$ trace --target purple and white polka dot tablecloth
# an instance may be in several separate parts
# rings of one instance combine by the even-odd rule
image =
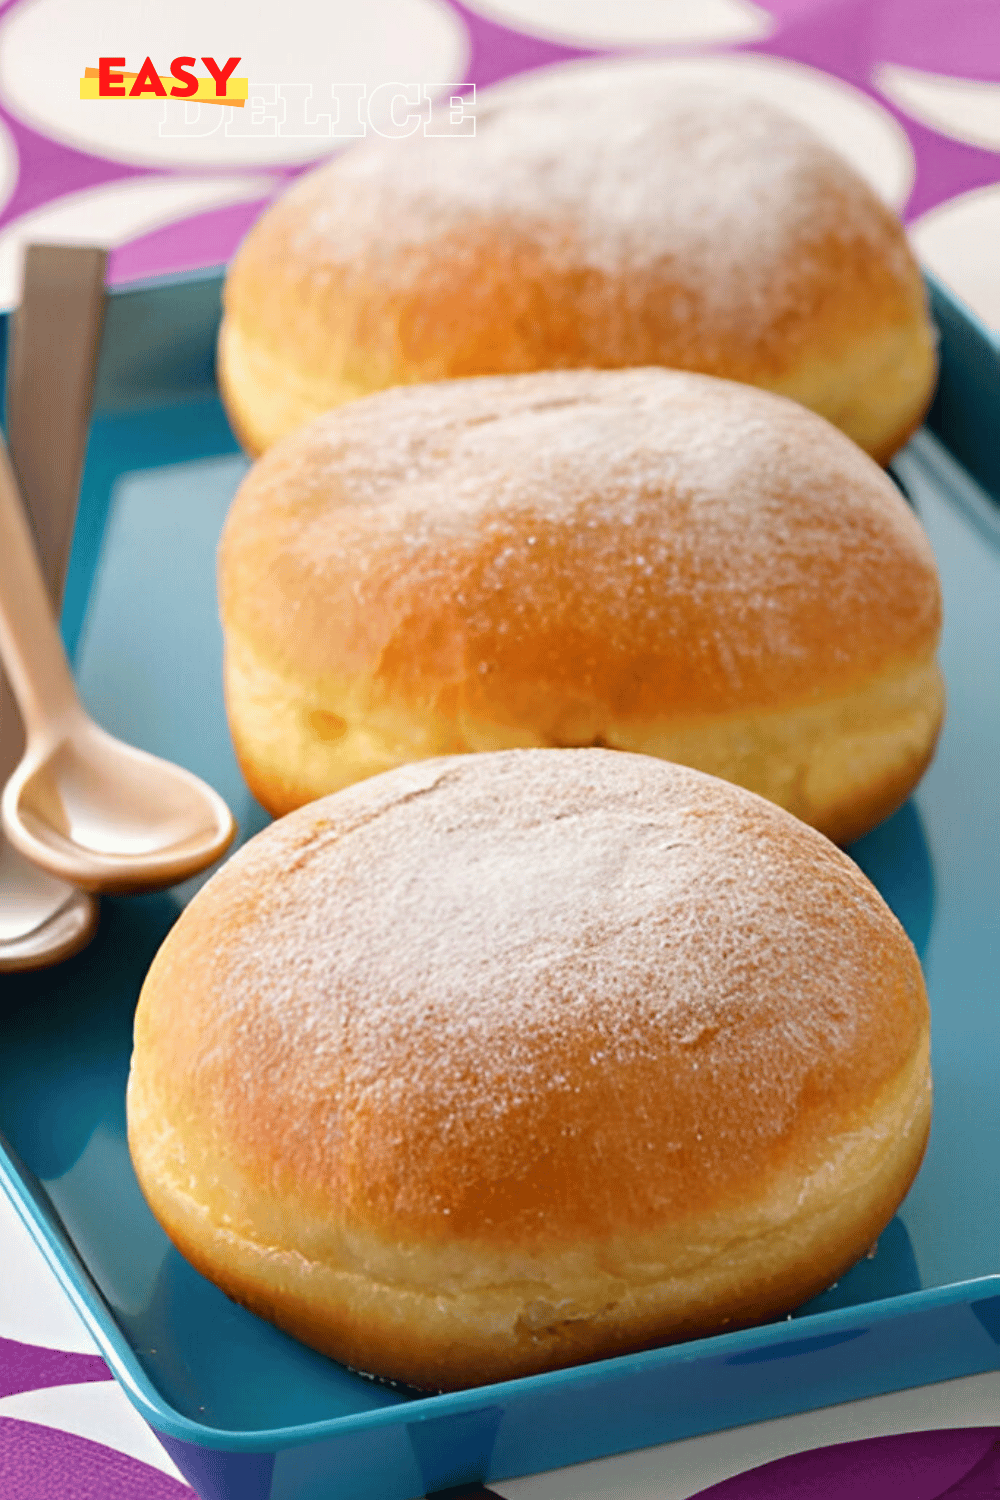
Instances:
[[[261,208],[293,175],[339,146],[332,87],[364,83],[370,96],[381,86],[486,85],[522,70],[586,57],[660,55],[681,71],[762,93],[799,114],[847,154],[909,223],[919,253],[990,325],[1000,328],[1000,14],[995,0],[609,0],[367,0],[287,0],[279,7],[249,8],[227,0],[174,0],[170,7],[140,7],[123,0],[4,0],[0,5],[0,307],[16,301],[19,249],[26,240],[98,240],[112,248],[111,276],[120,281],[225,261]],[[172,101],[82,101],[77,80],[102,55],[125,56],[134,70],[148,54],[164,72],[182,47],[220,58],[238,54],[251,92],[245,110]]]
[[[583,58],[656,56],[687,77],[719,80],[772,99],[803,118],[848,156],[907,221],[919,254],[989,325],[1000,330],[1000,0],[473,0],[284,0],[280,6],[248,7],[226,0],[179,0],[155,9],[121,0],[7,0],[0,4],[0,308],[16,304],[21,248],[28,241],[90,242],[111,248],[110,277],[117,283],[224,262],[267,201],[299,171],[349,142],[337,139],[335,87],[364,84],[370,128],[393,129],[392,102],[380,85],[399,84],[402,100],[471,84],[482,87],[519,71]],[[679,1500],[701,1492],[723,1500],[841,1500],[960,1500],[1000,1496],[1000,1376],[998,1372],[699,1438],[501,1485],[508,1500]],[[122,1393],[6,1199],[0,1195],[0,1500],[191,1500],[192,1493]],[[149,55],[164,73],[173,57],[192,49],[220,60],[237,55],[250,92],[244,110],[170,101],[81,101],[78,79],[103,56],[124,56],[133,70]]]

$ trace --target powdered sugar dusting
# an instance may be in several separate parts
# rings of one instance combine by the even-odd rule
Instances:
[[[348,285],[380,284],[390,300],[415,284],[433,298],[467,253],[479,259],[483,277],[497,264],[538,285],[573,271],[575,315],[583,326],[597,316],[605,349],[599,364],[633,363],[637,324],[669,320],[679,345],[696,329],[708,370],[734,332],[751,347],[793,316],[808,317],[831,272],[830,246],[866,250],[890,275],[911,276],[913,265],[904,238],[865,182],[803,124],[763,102],[716,86],[693,87],[648,63],[544,70],[478,96],[475,138],[367,142],[293,188],[287,203],[305,208],[288,244],[297,275],[306,272],[318,297],[331,278],[346,274]],[[654,269],[672,289],[669,307],[649,308],[649,276]],[[489,256],[477,249],[485,233],[492,243]],[[607,304],[609,279],[616,289]]]
[[[272,640],[298,671],[340,676],[355,670],[411,683],[458,684],[500,723],[510,711],[506,682],[530,669],[542,689],[569,675],[587,691],[608,692],[621,714],[693,707],[728,710],[827,693],[933,641],[940,607],[934,560],[920,527],[886,476],[856,446],[805,409],[761,391],[701,376],[651,369],[635,371],[570,371],[399,388],[337,410],[277,446],[256,465],[238,494],[224,535],[220,579],[224,615],[266,649]],[[315,597],[334,628],[298,629],[283,643],[288,601]]]
[[[693,1159],[707,1187],[739,1181],[808,1103],[896,1067],[919,1016],[919,970],[914,955],[901,1025],[897,979],[886,980],[886,958],[908,947],[894,919],[851,862],[818,835],[755,797],[692,771],[639,757],[593,750],[522,752],[427,761],[374,779],[287,817],[253,841],[196,897],[228,935],[212,962],[212,984],[198,997],[213,1044],[196,1064],[206,1078],[203,1108],[272,1121],[278,1157],[335,1191],[347,1161],[373,1199],[390,1213],[501,1217],[533,1204],[529,1183],[555,1166],[564,1148],[583,1154],[600,1174],[609,1122],[629,1118],[625,1150],[641,1162],[676,1154],[689,1178]],[[558,1175],[546,1192],[606,1195],[609,1215],[629,1215],[610,1181],[559,1186]],[[214,1066],[230,1070],[225,1091],[210,1086]],[[253,893],[250,920],[230,920]]]

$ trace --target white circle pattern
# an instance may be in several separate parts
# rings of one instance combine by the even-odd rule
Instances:
[[[469,0],[470,8],[486,17],[531,35],[582,46],[634,45],[658,43],[698,44],[755,40],[769,34],[774,25],[768,12],[747,0],[614,0],[478,0]]]
[[[1000,184],[994,184],[955,198],[929,211],[911,227],[911,236],[916,252],[925,265],[942,279],[986,324],[1000,335]]]
[[[881,92],[913,119],[944,135],[967,144],[1000,151],[1000,83],[945,76],[893,65],[885,65],[876,70],[873,80]]]

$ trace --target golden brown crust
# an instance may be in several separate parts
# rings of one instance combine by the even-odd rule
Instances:
[[[253,468],[234,501],[219,551],[219,591],[226,646],[226,702],[240,762],[257,796],[276,813],[411,758],[480,749],[601,744],[675,759],[747,785],[839,838],[855,836],[901,803],[928,763],[940,725],[944,698],[934,656],[940,625],[940,594],[932,552],[918,522],[878,466],[828,424],[788,400],[710,377],[654,370],[558,372],[399,388],[337,410],[276,446]]]
[[[897,219],[855,172],[800,124],[762,103],[711,90],[690,91],[646,65],[547,70],[479,97],[475,138],[369,142],[303,178],[264,215],[241,246],[228,275],[219,361],[220,383],[235,426],[252,453],[330,407],[389,386],[485,374],[582,367],[618,368],[657,364],[700,371],[773,389],[818,410],[883,462],[920,422],[934,389],[935,349],[920,272]]]
[[[228,863],[187,909],[155,959],[140,997],[128,1098],[130,1147],[144,1193],[185,1254],[233,1295],[322,1349],[369,1371],[426,1385],[473,1383],[707,1331],[785,1311],[831,1281],[873,1241],[905,1193],[923,1154],[929,1117],[928,1016],[920,965],[898,923],[853,863],[819,835],[762,800],[714,779],[648,758],[588,750],[447,758],[404,768],[284,818]]]

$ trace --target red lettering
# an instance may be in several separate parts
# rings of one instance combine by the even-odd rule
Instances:
[[[240,61],[239,57],[230,57],[221,70],[211,57],[201,57],[203,62],[216,82],[216,98],[222,98],[226,96],[226,82]]]
[[[115,68],[125,69],[125,57],[100,57],[98,73],[99,81],[98,97],[124,97],[126,92],[123,86],[123,77],[121,72],[111,72]]]
[[[143,93],[150,92],[160,97],[166,97],[166,90],[160,79],[150,58],[147,56],[140,68],[134,83],[129,91],[129,98],[141,97]]]
[[[194,65],[196,60],[194,56],[179,56],[171,62],[171,75],[186,86],[182,88],[173,86],[170,91],[172,97],[181,98],[189,98],[198,91],[198,81],[196,76],[187,70]]]

